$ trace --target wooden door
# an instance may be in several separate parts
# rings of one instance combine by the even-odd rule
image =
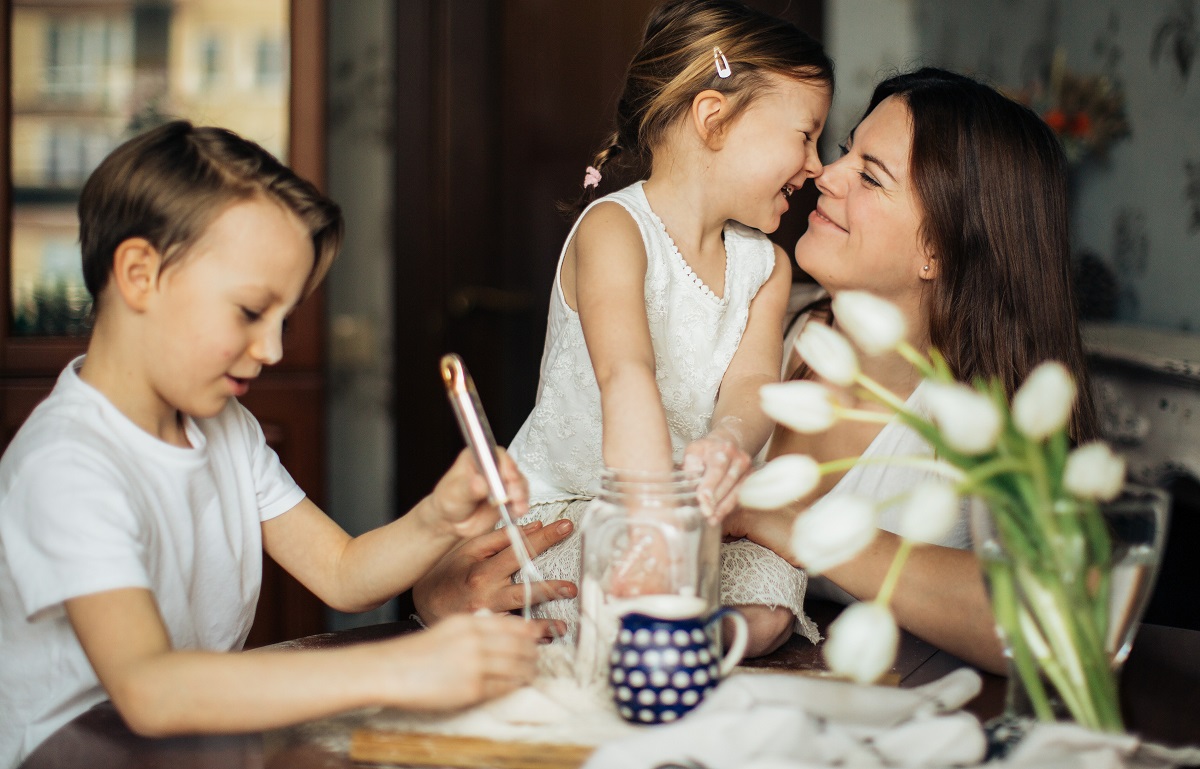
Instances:
[[[596,146],[608,134],[628,61],[640,41],[645,19],[658,0],[606,0],[602,2],[563,2],[559,0],[413,0],[397,6],[396,368],[395,387],[399,509],[406,509],[427,492],[461,446],[438,376],[437,359],[448,350],[462,354],[475,379],[499,442],[509,442],[534,403],[553,271],[570,224],[556,212],[555,202],[575,196]],[[757,0],[755,5],[793,20],[812,35],[821,35],[821,0]],[[815,195],[804,205],[795,205],[774,237],[790,251],[804,227]]]

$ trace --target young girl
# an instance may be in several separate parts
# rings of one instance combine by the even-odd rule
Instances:
[[[758,406],[758,387],[779,378],[782,320],[792,273],[787,256],[762,233],[776,230],[793,191],[822,170],[815,148],[832,98],[832,65],[819,44],[791,25],[731,0],[670,0],[654,11],[631,65],[617,111],[615,132],[587,170],[581,212],[563,248],[553,292],[537,403],[509,449],[531,483],[531,520],[577,519],[598,490],[603,467],[669,471],[677,463],[702,472],[701,496],[718,518],[733,509],[735,489],[772,429]],[[723,549],[722,603],[740,605],[751,625],[750,654],[765,654],[786,640],[795,624],[813,639],[816,632],[802,612],[805,577],[773,553],[746,541]],[[538,562],[547,579],[575,579],[579,568],[579,538],[573,537],[541,556]],[[640,180],[583,207],[604,178],[622,173]],[[561,600],[542,610],[571,622],[573,609]]]

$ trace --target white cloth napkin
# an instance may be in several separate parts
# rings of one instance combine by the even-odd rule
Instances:
[[[981,681],[976,672],[962,668],[937,681],[914,689],[862,686],[849,683],[791,675],[743,674],[729,677],[696,710],[675,724],[644,728],[639,734],[601,746],[585,765],[585,769],[649,769],[665,764],[697,764],[710,769],[739,769],[750,765],[794,769],[835,766],[904,767],[967,765],[981,761],[987,744],[977,718],[957,710],[980,691]]]
[[[1069,724],[1038,724],[1030,730],[1004,762],[994,766],[1024,769],[1167,769],[1171,767],[1200,765],[1200,747],[1173,748],[1141,742],[1136,736],[1127,734],[1103,734]]]
[[[583,769],[651,769],[666,765],[712,769],[828,769],[834,767],[904,767],[908,769],[978,766],[986,752],[986,736],[976,717],[959,709],[981,690],[981,678],[966,667],[926,685],[911,689],[870,686],[793,675],[735,674],[720,685],[695,711],[674,724],[639,728],[637,734],[602,745],[590,758]],[[1102,735],[1074,725],[1037,724],[1005,761],[987,763],[989,769],[1159,769],[1200,761],[1200,751],[1193,749],[1174,750],[1141,744],[1133,735]]]

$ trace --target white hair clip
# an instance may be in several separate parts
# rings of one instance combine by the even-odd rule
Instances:
[[[717,73],[719,77],[723,79],[728,78],[731,74],[731,68],[726,57],[719,47],[714,46],[713,55]]]

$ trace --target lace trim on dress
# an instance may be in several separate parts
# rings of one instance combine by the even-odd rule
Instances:
[[[819,629],[803,610],[808,584],[807,574],[768,549],[746,540],[721,544],[721,602],[725,605],[762,605],[790,610],[795,619],[793,629],[815,644],[821,638]],[[521,525],[537,519],[547,524],[562,519],[570,520],[577,526],[573,534],[533,559],[546,580],[566,580],[579,583],[581,562],[581,520],[589,505],[589,499],[535,505],[520,521]],[[576,641],[579,606],[577,599],[559,599],[546,602],[534,608],[534,617],[562,620],[568,627],[566,638],[570,644]],[[513,582],[520,582],[520,572],[513,574]]]
[[[715,293],[694,271],[683,256],[660,217],[651,209],[647,208],[651,216],[665,238],[678,265],[682,270],[687,278],[709,299],[721,306],[726,306],[729,292],[729,262],[728,249],[726,249],[725,268],[725,296],[718,297]]]

